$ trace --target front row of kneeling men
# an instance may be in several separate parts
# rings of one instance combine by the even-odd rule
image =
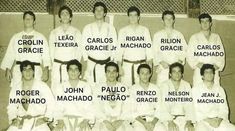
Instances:
[[[141,64],[136,71],[139,76],[139,82],[129,88],[117,81],[119,73],[118,65],[114,62],[110,62],[105,65],[106,82],[92,87],[85,82],[79,79],[82,69],[82,65],[76,60],[70,60],[67,65],[67,69],[69,80],[60,84],[54,94],[52,94],[50,88],[43,82],[34,79],[34,74],[35,66],[29,61],[25,61],[21,63],[20,68],[22,75],[22,82],[16,87],[11,89],[10,96],[10,102],[8,107],[9,125],[8,131],[45,131],[49,130],[58,131],[87,131],[91,130],[96,131],[159,131],[191,131],[195,130],[202,131],[235,131],[235,126],[229,123],[228,116],[228,106],[226,100],[226,96],[223,88],[214,83],[214,78],[215,70],[213,65],[208,64],[204,64],[200,71],[204,83],[199,84],[191,89],[190,84],[182,79],[184,71],[183,65],[179,63],[173,63],[169,69],[169,80],[163,82],[160,87],[149,82],[152,74],[152,70],[148,64]]]

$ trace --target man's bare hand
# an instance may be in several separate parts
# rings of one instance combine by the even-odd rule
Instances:
[[[169,121],[168,124],[168,130],[171,131],[179,131],[179,129],[177,125],[172,121]]]
[[[221,122],[222,122],[222,118],[208,118],[204,120],[208,123],[209,123],[209,125],[215,128],[219,127]]]
[[[122,125],[123,121],[124,120],[117,120],[113,122],[112,123],[112,124],[116,131],[121,125]]]
[[[65,125],[63,120],[58,120],[58,122],[55,127],[52,131],[63,131],[63,129]]]
[[[49,77],[49,71],[48,67],[46,67],[43,69],[42,80],[43,81],[45,82],[48,81]]]
[[[11,82],[12,77],[12,73],[10,69],[7,68],[5,74],[5,76],[8,82]]]
[[[43,124],[47,123],[47,122],[45,117],[41,118],[38,118],[36,121],[35,127],[39,126]]]
[[[115,129],[112,124],[112,123],[106,120],[105,119],[104,123],[106,127],[109,131],[115,131]]]
[[[188,131],[194,131],[194,127],[193,122],[192,124],[190,120],[190,123],[188,120],[185,125],[184,129]]]
[[[18,129],[21,125],[19,124],[21,124],[21,120],[19,118],[15,118],[14,120],[13,118],[11,125],[14,126],[18,127]]]
[[[86,119],[82,121],[79,125],[81,131],[87,131],[85,130],[90,129],[89,122],[89,120],[86,120]]]

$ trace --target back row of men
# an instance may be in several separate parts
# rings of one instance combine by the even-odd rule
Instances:
[[[165,11],[162,15],[162,20],[165,28],[155,34],[152,41],[149,31],[147,28],[139,24],[140,18],[140,11],[137,7],[133,6],[128,9],[127,13],[130,24],[119,30],[118,38],[114,27],[110,24],[104,21],[107,13],[107,8],[103,2],[98,2],[94,4],[93,10],[95,21],[85,26],[82,33],[71,25],[73,15],[71,9],[65,5],[61,7],[58,14],[60,19],[61,25],[55,29],[51,31],[49,39],[49,47],[46,38],[34,29],[35,22],[36,18],[33,12],[29,11],[23,13],[24,31],[16,34],[11,39],[1,65],[2,69],[6,70],[6,77],[11,82],[11,86],[20,82],[21,77],[19,65],[22,61],[27,60],[34,62],[35,68],[35,79],[41,79],[44,81],[48,80],[49,70],[52,70],[51,76],[53,91],[57,83],[68,80],[68,76],[66,72],[66,64],[71,60],[76,58],[79,62],[83,56],[85,63],[85,74],[81,77],[85,79],[90,83],[100,83],[105,82],[105,76],[104,65],[110,61],[114,61],[118,63],[120,70],[121,82],[129,86],[138,82],[137,68],[139,64],[146,63],[152,66],[156,67],[157,79],[158,86],[164,81],[169,79],[169,65],[176,62],[185,64],[185,58],[194,71],[193,82],[194,85],[201,82],[200,68],[205,64],[212,64],[215,68],[215,83],[219,84],[219,71],[223,70],[225,63],[225,55],[223,46],[219,35],[211,32],[212,20],[211,15],[203,13],[199,16],[199,20],[201,27],[201,31],[193,35],[189,41],[189,45],[187,45],[183,35],[178,31],[174,29],[175,17],[173,11]]]
[[[68,81],[56,85],[57,89],[52,94],[50,88],[43,82],[34,78],[36,66],[31,61],[23,61],[20,65],[22,80],[20,84],[11,89],[8,109],[9,125],[8,131],[97,131],[195,131],[235,131],[235,126],[229,123],[228,117],[229,111],[225,93],[222,87],[214,83],[215,67],[210,64],[204,64],[200,70],[200,74],[203,81],[191,89],[190,84],[183,79],[184,67],[181,63],[174,63],[169,66],[169,70],[170,78],[159,86],[153,84],[149,82],[152,72],[151,67],[147,64],[140,64],[137,69],[137,73],[139,77],[139,81],[129,88],[124,84],[117,81],[119,74],[119,65],[113,62],[109,62],[104,66],[106,82],[92,86],[85,82],[79,79],[82,70],[82,66],[80,62],[76,60],[72,60],[67,63],[66,68],[68,75]]]

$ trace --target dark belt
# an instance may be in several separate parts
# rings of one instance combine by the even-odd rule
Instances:
[[[40,66],[40,63],[36,62],[30,62],[35,66]],[[22,61],[16,61],[17,66],[18,65],[22,64]]]
[[[147,117],[146,119],[147,116],[141,116],[142,120],[147,121]]]
[[[97,60],[89,56],[88,55],[88,59],[94,62],[95,63],[96,63],[93,69],[93,74],[94,82],[96,82],[96,65],[98,64],[103,65],[107,63],[112,59],[109,57],[107,59],[103,60]]]
[[[132,61],[125,59],[122,61],[129,63],[133,64],[132,65],[131,73],[132,77],[132,84],[135,84],[134,69],[134,65],[136,64],[140,64],[144,62],[146,62],[146,60],[145,59],[134,61]]]
[[[178,118],[179,117],[185,117],[185,115],[172,115],[174,116],[174,120]]]
[[[60,64],[59,72],[60,70],[60,84],[62,81],[62,65],[68,65],[66,64],[70,61],[63,61],[56,59],[54,59],[54,63],[55,62]]]

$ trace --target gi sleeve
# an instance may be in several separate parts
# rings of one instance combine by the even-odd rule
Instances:
[[[42,97],[46,99],[46,109],[45,116],[49,118],[54,118],[54,111],[55,107],[56,103],[55,105],[55,100],[53,95],[50,89],[46,84],[47,83],[43,83],[42,87],[43,88],[39,91],[42,92]]]
[[[216,42],[220,47],[219,52],[223,52],[224,54],[223,56],[217,56],[215,61],[215,65],[219,67],[219,71],[222,71],[225,65],[225,54],[224,48],[220,37],[219,36],[218,34],[216,38]]]
[[[48,66],[50,70],[51,66],[50,51],[49,50],[48,43],[45,37],[42,35],[43,43],[43,51],[42,56],[43,66],[46,67]]]
[[[15,38],[16,36],[14,35],[11,39],[9,43],[8,47],[6,51],[6,53],[2,61],[1,65],[1,69],[5,70],[8,69],[6,68],[11,69],[13,64],[14,64],[14,60],[16,59],[16,55],[15,57],[16,54],[14,46],[16,43],[15,44],[16,39]]]
[[[55,44],[54,44],[56,41],[55,31],[54,30],[52,31],[51,32],[49,36],[49,47],[50,53],[51,63],[53,63],[54,57]]]
[[[229,112],[227,111],[229,111],[227,101],[225,92],[223,88],[221,87],[219,92],[221,92],[218,94],[222,96],[220,96],[224,101],[224,103],[220,104],[219,107],[218,117],[224,119],[224,120],[228,120],[228,116]]]
[[[123,100],[122,106],[122,110],[120,118],[122,120],[133,121],[132,110],[132,106],[129,105],[132,105],[130,97],[128,98],[124,101]],[[130,92],[128,87],[125,94],[130,96]]]
[[[63,88],[62,84],[57,84],[57,86],[55,87],[59,87],[55,89],[54,93],[55,101],[54,111],[53,116],[55,120],[62,120],[64,116],[65,107],[63,106],[65,106],[63,101],[61,101],[57,100],[57,97],[63,96]]]
[[[78,45],[76,53],[76,59],[79,61],[81,61],[81,58],[84,53],[84,48],[85,50],[84,45],[83,43],[82,45],[82,38],[81,33],[78,29],[75,34],[75,41]]]
[[[164,122],[168,121],[173,120],[173,116],[170,114],[170,110],[168,106],[166,100],[165,102],[165,98],[168,94],[168,87],[166,83],[162,83],[160,87],[161,95],[161,102],[160,115],[159,120],[163,122]]]
[[[117,39],[117,34],[115,29],[111,24],[109,27],[110,32],[109,30],[110,35],[109,33],[111,39],[112,38],[113,38],[113,42],[111,43],[110,44],[110,48],[109,48],[111,52],[111,55],[112,59],[110,60],[113,60],[114,59],[116,54],[116,50],[111,50],[111,48],[116,47],[117,47],[118,40]]]
[[[154,34],[153,41],[153,47],[154,57],[154,61],[153,61],[155,66],[158,65],[159,65],[162,60],[162,55],[159,49],[160,49],[159,37],[160,37],[158,32]]]
[[[192,69],[195,69],[198,63],[197,57],[194,56],[195,48],[196,48],[195,45],[197,45],[197,41],[195,36],[192,36],[189,41],[189,44],[187,50],[187,61],[189,65]]]
[[[153,53],[153,46],[152,48],[153,45],[151,40],[151,36],[149,30],[146,28],[144,32],[145,34],[145,40],[146,38],[145,42],[148,43],[152,44],[151,45],[151,48],[146,48],[145,52],[146,50],[146,53],[147,60],[150,60],[154,58]]]
[[[183,35],[183,34],[180,33],[179,36],[180,40],[181,38],[182,43],[181,44],[183,48],[183,51],[181,51],[178,53],[178,57],[180,61],[181,60],[183,63],[184,64],[185,64],[185,60],[187,52],[187,44]]]
[[[82,54],[83,53],[82,55],[85,62],[86,61],[88,60],[88,51],[85,49],[86,47],[89,43],[87,43],[87,38],[91,36],[89,30],[91,27],[87,26],[85,26],[82,33],[82,44],[84,48],[81,50],[83,50]]]
[[[194,124],[195,122],[195,111],[193,107],[193,105],[194,99],[192,102],[188,101],[189,102],[184,103],[184,107],[186,120],[191,120]],[[191,98],[193,97],[192,94],[192,90],[190,84],[186,83],[186,85],[185,85],[188,92],[189,92],[189,96],[186,97]]]
[[[121,29],[118,34],[118,44],[117,48],[116,61],[118,62],[122,62],[124,52],[124,48],[121,48],[121,44],[125,43],[125,33],[123,29]]]
[[[11,100],[16,99],[16,101],[18,97],[16,95],[16,88],[11,88],[10,94],[9,97],[9,104],[7,108],[8,117],[9,123],[10,124],[14,118],[17,118],[18,114],[18,110],[19,104],[11,103],[10,104]]]

